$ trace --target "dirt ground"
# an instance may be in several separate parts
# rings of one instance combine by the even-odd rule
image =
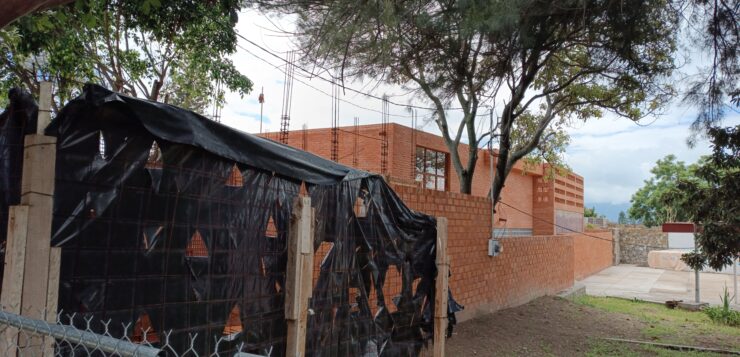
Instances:
[[[740,348],[740,328],[716,327],[701,313],[678,312],[661,306],[646,303],[616,302],[603,298],[589,298],[573,301],[552,297],[544,297],[519,307],[503,310],[493,314],[464,322],[456,326],[452,338],[447,340],[447,356],[454,356],[670,356],[674,355],[689,356],[713,356],[714,354],[693,352],[685,353],[652,347],[604,340],[605,337],[630,339],[663,343],[671,343],[736,350]]]

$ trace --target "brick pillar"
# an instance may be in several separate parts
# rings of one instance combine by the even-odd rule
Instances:
[[[533,235],[555,235],[555,228],[553,224],[555,220],[553,180],[547,180],[543,177],[539,177],[534,181],[533,190]]]

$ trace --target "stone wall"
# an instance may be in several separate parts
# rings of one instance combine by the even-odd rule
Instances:
[[[647,261],[648,253],[653,250],[668,249],[668,237],[667,233],[663,233],[661,227],[648,228],[639,226],[637,227],[623,226],[618,228],[619,232],[619,239],[620,263],[627,264],[636,264],[642,266],[647,266]]]

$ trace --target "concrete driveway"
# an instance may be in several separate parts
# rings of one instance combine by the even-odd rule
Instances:
[[[690,272],[656,269],[631,265],[619,265],[610,267],[581,281],[576,285],[584,285],[588,295],[603,296],[611,296],[663,302],[669,300],[694,301],[695,295],[694,273]],[[700,287],[701,301],[713,304],[721,304],[720,297],[726,285],[731,296],[733,295],[733,275],[713,273],[700,273]]]

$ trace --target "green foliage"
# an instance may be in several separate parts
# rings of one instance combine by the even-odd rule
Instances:
[[[597,217],[597,214],[594,206],[590,208],[586,207],[585,209],[584,207],[584,217],[595,218]]]
[[[687,165],[681,161],[676,161],[675,155],[669,155],[657,161],[655,166],[651,169],[652,177],[644,181],[644,186],[634,193],[631,199],[631,206],[628,211],[629,217],[640,222],[649,227],[659,225],[666,222],[681,221],[689,221],[693,218],[690,212],[681,204],[688,198],[685,192],[679,189],[678,184],[680,180],[695,180],[696,165]]]
[[[740,125],[733,127],[716,127],[708,129],[708,134],[712,143],[713,151],[709,158],[700,163],[695,170],[695,179],[687,178],[680,179],[676,190],[686,197],[679,200],[681,209],[689,214],[700,228],[695,236],[698,252],[696,257],[687,257],[686,261],[692,268],[701,269],[705,264],[717,270],[732,263],[733,259],[740,256],[740,202],[740,134]]]
[[[691,252],[682,254],[681,259],[689,266],[695,269],[702,269],[706,264],[706,257],[698,251]]]
[[[722,302],[722,306],[713,306],[707,307],[703,310],[711,320],[717,323],[732,326],[740,327],[740,311],[737,311],[730,308],[730,302],[734,297],[730,296],[726,286],[721,297]]]
[[[684,98],[686,102],[694,105],[699,109],[699,113],[692,127],[695,134],[704,133],[713,126],[718,125],[729,108],[740,106],[740,38],[740,6],[737,1],[721,1],[693,0],[688,2],[692,5],[693,12],[687,11],[690,24],[686,27],[689,33],[695,36],[695,42],[711,61],[706,65],[699,67],[699,75],[692,76],[696,79],[690,81],[688,90]],[[696,135],[689,139],[690,144],[695,144]]]
[[[237,0],[225,0],[204,2],[180,0],[163,3],[159,0],[95,0],[83,1],[79,0],[75,3],[23,17],[0,32],[0,92],[6,92],[9,87],[20,86],[33,92],[37,91],[39,80],[54,81],[55,99],[53,106],[55,110],[79,92],[83,82],[94,82],[127,94],[152,100],[166,102],[202,112],[210,105],[223,105],[223,87],[246,95],[252,88],[252,82],[237,70],[231,61],[224,58],[235,51],[236,35],[234,28],[241,2]]]
[[[424,0],[359,2],[348,0],[310,2],[295,0],[265,0],[260,2],[263,7],[298,15],[297,32],[305,60],[342,77],[362,78],[369,77],[406,87],[432,105],[434,118],[450,151],[450,161],[460,180],[462,192],[470,192],[478,149],[492,139],[499,152],[493,196],[497,201],[506,178],[516,163],[525,158],[557,163],[567,142],[564,129],[572,122],[600,117],[606,110],[634,121],[662,106],[673,94],[672,88],[662,81],[672,72],[678,16],[667,0],[612,2],[581,0],[450,1],[430,2]],[[493,132],[486,130],[488,117],[480,113],[489,100],[495,103]],[[459,152],[463,136],[471,148],[465,153]],[[460,119],[450,114],[450,106],[459,107]]]
[[[628,220],[626,215],[624,211],[620,211],[618,217],[618,224],[623,225],[628,224]]]

